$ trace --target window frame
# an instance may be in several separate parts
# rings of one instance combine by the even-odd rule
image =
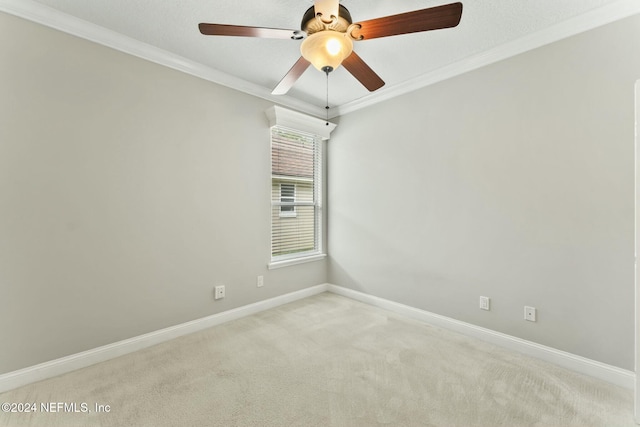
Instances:
[[[270,248],[269,252],[270,256],[269,269],[273,269],[303,263],[324,259],[327,255],[324,251],[324,225],[326,220],[322,202],[325,166],[324,151],[324,141],[328,140],[331,132],[335,129],[336,124],[277,106],[274,106],[265,111],[270,123],[269,139],[270,143],[270,167],[271,207]],[[273,192],[274,180],[271,149],[274,127],[313,137],[315,141],[315,152],[317,157],[313,180],[314,184],[314,202],[312,203],[298,201],[298,188],[296,184],[296,205],[305,206],[315,205],[314,225],[315,231],[315,246],[313,250],[282,255],[272,256],[274,208]]]

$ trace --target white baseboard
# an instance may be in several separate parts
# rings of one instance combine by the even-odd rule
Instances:
[[[569,353],[505,334],[412,307],[346,288],[329,284],[328,291],[406,316],[423,322],[474,337],[493,344],[550,362],[568,369],[600,379],[628,389],[634,389],[636,373],[619,368]]]
[[[328,284],[319,285],[244,306],[202,318],[142,335],[82,352],[57,359],[26,368],[0,375],[0,393],[25,385],[66,373],[133,352],[182,336],[273,308],[327,291]]]
[[[436,326],[455,331],[470,336],[553,363],[560,366],[630,389],[634,388],[635,376],[633,372],[625,370],[579,356],[460,321],[343,287],[330,284],[323,284],[276,297],[181,324],[40,364],[30,367],[0,375],[0,393],[25,385],[69,372],[149,347],[182,336],[273,308],[327,291],[353,299],[403,315]]]

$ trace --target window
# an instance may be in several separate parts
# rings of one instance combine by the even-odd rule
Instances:
[[[322,152],[323,140],[327,140],[336,125],[307,115],[277,106],[273,106],[266,111],[271,127],[271,254],[269,268],[277,268],[324,258],[322,236],[323,213],[322,204]]]
[[[304,256],[320,252],[321,215],[320,194],[321,162],[321,139],[305,133],[276,126],[271,129],[272,189],[272,242],[271,255],[273,260]]]
[[[280,217],[296,217],[295,202],[295,183],[280,183]]]

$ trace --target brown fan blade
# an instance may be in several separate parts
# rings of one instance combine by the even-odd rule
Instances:
[[[307,36],[303,31],[297,30],[278,29],[246,26],[220,24],[200,23],[199,28],[200,32],[204,35],[233,36],[255,37],[283,39],[292,39],[297,40],[302,39]]]
[[[310,65],[310,62],[303,57],[300,58],[272,91],[272,95],[281,95],[286,94],[289,90]]]
[[[323,21],[327,22],[331,22],[331,16],[338,17],[339,13],[339,0],[314,0],[314,11],[316,15],[320,14]]]
[[[353,31],[353,37],[363,40],[405,34],[453,27],[457,26],[461,18],[463,5],[459,2],[440,6],[369,20],[357,23],[361,28]]]
[[[385,85],[385,83],[355,52],[352,52],[341,64],[361,83],[371,92],[375,91]]]

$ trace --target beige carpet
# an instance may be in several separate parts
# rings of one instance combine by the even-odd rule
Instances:
[[[109,361],[0,395],[0,402],[67,402],[87,405],[90,413],[53,413],[9,414],[0,412],[0,426],[378,426],[603,426],[612,427],[635,426],[632,416],[632,392],[471,338],[436,328],[333,294],[325,293]],[[95,413],[95,404],[111,406],[109,413]]]

